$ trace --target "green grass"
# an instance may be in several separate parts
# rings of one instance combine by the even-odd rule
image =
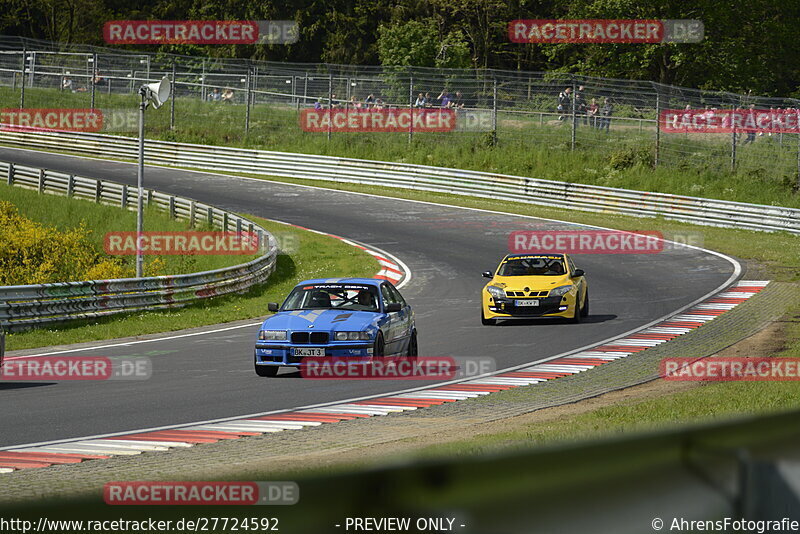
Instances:
[[[266,283],[255,287],[246,293],[202,300],[188,307],[171,310],[124,314],[91,321],[79,321],[58,327],[37,329],[8,335],[7,350],[25,349],[173,331],[187,328],[266,316],[267,302],[281,302],[296,283],[305,279],[324,277],[372,277],[380,269],[377,261],[370,255],[337,239],[301,230],[285,225],[254,217],[249,217],[275,235],[284,234],[297,242],[296,254],[278,256],[277,268]]]
[[[147,113],[148,137],[171,141],[320,154],[470,169],[589,184],[793,207],[799,207],[797,137],[763,137],[751,145],[737,147],[737,171],[730,172],[730,137],[723,135],[690,138],[682,134],[662,134],[660,160],[670,164],[654,169],[649,165],[654,156],[654,130],[650,127],[639,128],[635,122],[615,118],[610,135],[584,126],[578,127],[576,151],[570,152],[570,123],[539,122],[538,117],[501,113],[498,120],[498,146],[492,147],[490,133],[417,134],[409,145],[407,134],[334,134],[329,142],[326,134],[302,132],[298,124],[297,110],[285,106],[255,105],[251,111],[250,135],[244,135],[245,110],[243,105],[210,103],[188,98],[179,98],[175,101],[176,129],[169,129],[169,108]],[[28,89],[26,93],[26,107],[87,107],[89,96],[44,89]],[[97,93],[96,107],[135,110],[136,96]],[[0,106],[18,107],[19,91],[0,87]]]
[[[49,227],[54,227],[61,231],[72,229],[83,223],[91,232],[88,237],[99,253],[103,251],[104,236],[109,232],[136,231],[136,213],[113,206],[96,203],[92,201],[46,194],[42,195],[35,191],[0,183],[0,201],[9,201],[17,207],[21,215]],[[145,266],[158,257],[163,263],[163,274],[181,274],[216,269],[243,263],[254,259],[257,255],[145,255]],[[144,217],[146,231],[184,231],[190,229],[187,221],[173,220],[165,212],[154,209],[146,209]],[[121,259],[133,271],[135,262],[135,255],[114,256]],[[196,230],[210,230],[210,227],[200,227]]]

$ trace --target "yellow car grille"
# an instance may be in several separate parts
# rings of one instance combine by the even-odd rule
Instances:
[[[546,297],[550,291],[527,291],[529,292],[521,291],[513,291],[507,290],[505,294],[509,297]]]

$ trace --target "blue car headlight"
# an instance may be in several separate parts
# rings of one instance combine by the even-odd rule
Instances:
[[[569,291],[573,289],[574,285],[563,285],[565,286],[560,286],[555,288],[550,291],[549,296],[562,296],[569,292]]]
[[[281,341],[287,339],[287,332],[283,330],[260,330],[258,336],[258,340],[267,341]]]
[[[504,290],[496,286],[490,285],[486,287],[487,290],[494,299],[503,299],[506,295]]]
[[[339,331],[335,333],[334,338],[337,341],[348,341],[365,340],[369,340],[372,338],[368,332],[358,331]]]

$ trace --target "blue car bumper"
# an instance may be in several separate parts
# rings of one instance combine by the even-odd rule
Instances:
[[[294,348],[324,348],[326,357],[331,357],[348,359],[352,358],[354,362],[362,361],[372,356],[373,348],[372,342],[354,343],[350,342],[336,345],[332,344],[321,346],[282,344],[258,344],[255,348],[255,365],[299,366],[302,362],[303,356],[295,356]]]

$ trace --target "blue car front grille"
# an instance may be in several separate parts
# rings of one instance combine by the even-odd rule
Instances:
[[[329,341],[329,332],[304,332],[292,332],[290,338],[292,343],[297,344],[327,344]]]

